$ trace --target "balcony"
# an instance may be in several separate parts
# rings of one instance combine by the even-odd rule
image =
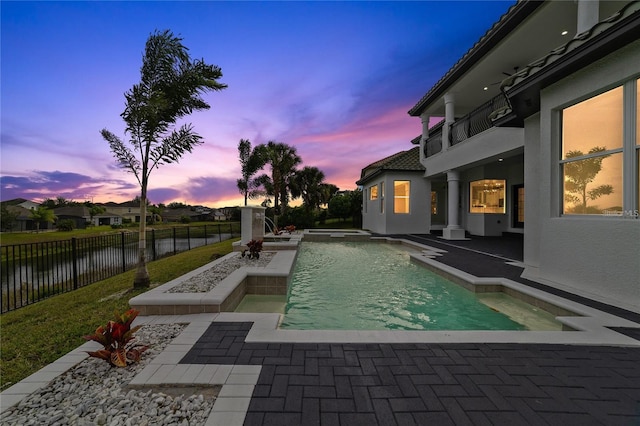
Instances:
[[[501,94],[500,94],[474,110],[470,113],[456,120],[451,126],[449,134],[449,146],[453,146],[487,130],[494,126],[490,116],[494,111],[503,108],[507,106],[507,99]],[[442,131],[446,122],[443,121],[429,130],[429,137],[426,141],[424,148],[424,154],[426,158],[442,151]]]

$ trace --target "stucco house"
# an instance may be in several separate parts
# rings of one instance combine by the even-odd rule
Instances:
[[[422,134],[412,142],[419,145],[420,164],[426,169],[422,175],[424,189],[407,200],[412,216],[406,216],[405,232],[423,233],[441,229],[444,239],[460,239],[469,236],[499,236],[506,232],[524,234],[524,277],[640,313],[640,222],[638,215],[640,192],[640,38],[640,1],[520,1],[515,3],[447,73],[408,112],[422,121]],[[390,233],[381,225],[390,221],[367,217],[373,214],[395,215],[392,209],[377,213],[370,209],[362,213],[365,226],[375,232]],[[432,209],[433,203],[423,203],[427,197],[444,203],[442,209]],[[434,117],[445,117],[438,125],[428,126]],[[387,182],[387,198],[396,196]],[[371,198],[371,187],[363,196]]]

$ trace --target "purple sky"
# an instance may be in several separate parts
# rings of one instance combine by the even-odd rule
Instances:
[[[453,64],[505,12],[514,1],[379,2],[1,2],[1,200],[22,197],[36,201],[61,196],[70,200],[102,202],[131,200],[140,192],[134,176],[119,169],[99,131],[105,127],[124,139],[124,125],[120,116],[124,108],[124,93],[139,81],[139,69],[146,39],[155,30],[169,29],[182,37],[192,56],[221,67],[227,89],[204,96],[212,108],[186,118],[206,142],[175,164],[162,166],[152,173],[148,190],[151,203],[181,202],[219,207],[242,203],[235,183],[240,174],[237,147],[240,138],[248,139],[255,145],[273,140],[295,146],[304,164],[324,170],[327,181],[345,189],[353,189],[363,167],[390,154],[411,148],[410,140],[421,133],[421,121],[406,113]]]

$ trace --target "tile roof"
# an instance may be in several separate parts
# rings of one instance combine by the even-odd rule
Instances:
[[[420,147],[417,146],[409,150],[399,152],[370,164],[361,170],[361,179],[356,183],[366,181],[367,179],[384,171],[424,171],[425,167],[420,162]]]
[[[631,2],[619,11],[606,19],[599,22],[588,30],[576,35],[575,37],[563,45],[553,50],[542,58],[533,62],[511,76],[502,81],[500,87],[503,91],[507,90],[532,75],[583,45],[590,40],[595,38],[609,29],[617,23],[630,16],[636,14],[634,19],[640,19],[640,2]]]
[[[585,47],[590,42],[602,36],[622,21],[640,20],[640,2],[635,1],[628,4],[619,11],[607,18],[601,21],[589,29],[577,35],[566,43],[553,50],[543,57],[529,64],[517,72],[503,80],[500,85],[500,89],[506,98],[509,98],[508,91],[518,85],[532,78],[537,74],[552,67],[552,65],[573,52]],[[491,114],[490,118],[495,121],[512,113],[513,111],[509,101],[506,106],[495,111]]]

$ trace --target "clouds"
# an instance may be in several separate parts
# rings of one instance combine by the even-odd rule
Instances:
[[[2,33],[2,135],[2,199],[20,197],[37,199],[60,196],[81,201],[89,193],[98,201],[125,201],[140,194],[135,178],[117,167],[106,142],[98,134],[103,127],[124,138],[124,126],[120,115],[124,108],[124,92],[137,82],[145,39],[156,29],[167,28],[182,36],[193,57],[221,66],[226,90],[204,95],[212,109],[186,117],[206,142],[175,164],[165,165],[152,173],[148,194],[153,203],[177,201],[215,206],[241,203],[235,184],[240,172],[236,149],[240,138],[250,139],[254,145],[274,140],[295,146],[306,165],[320,167],[328,182],[352,190],[363,166],[396,152],[412,148],[408,142],[421,132],[421,122],[406,113],[423,95],[508,7],[512,2],[424,2],[13,2],[3,3],[0,26]]]
[[[55,198],[59,196],[72,200],[80,201],[89,200],[97,194],[108,193],[114,197],[114,201],[123,197],[128,200],[127,195],[138,187],[127,181],[108,178],[97,178],[73,172],[57,171],[37,171],[21,176],[6,175],[0,176],[0,186],[3,200],[18,198],[26,198],[40,201],[47,198]]]

